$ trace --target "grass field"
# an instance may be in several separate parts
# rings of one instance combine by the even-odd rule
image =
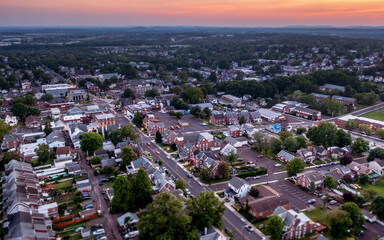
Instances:
[[[327,215],[328,211],[324,207],[322,210],[321,206],[317,206],[313,211],[303,211],[303,213],[309,217],[313,221],[322,223],[323,225],[330,226],[329,219],[327,219]]]
[[[375,184],[375,185],[370,184],[370,183],[362,185],[364,189],[372,189],[378,193],[379,195],[384,196],[384,179],[379,179]]]
[[[384,109],[381,109],[371,112],[361,115],[361,117],[364,117],[376,120],[383,121],[384,121]]]

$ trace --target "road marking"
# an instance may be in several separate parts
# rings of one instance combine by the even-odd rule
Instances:
[[[244,238],[248,240],[250,239],[244,235],[243,232],[242,232],[235,226],[223,215],[223,219],[224,219],[237,230],[240,234],[241,236],[242,234]]]

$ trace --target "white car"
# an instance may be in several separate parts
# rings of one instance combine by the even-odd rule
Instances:
[[[103,229],[97,229],[99,230],[94,230],[96,231],[92,232],[92,235],[98,235],[106,233],[105,232],[105,230]]]
[[[206,126],[208,124],[206,123],[202,123],[203,126]]]
[[[251,232],[254,231],[253,227],[249,225],[246,225],[245,228],[249,231]]]
[[[139,231],[137,229],[136,231],[129,232],[123,236],[125,237],[123,238],[128,239],[133,238],[139,235]]]
[[[79,232],[81,232],[84,228],[83,227],[79,227],[74,231]]]
[[[187,194],[188,195],[192,194],[191,193],[189,189],[188,188],[185,190]]]
[[[171,159],[171,158],[168,154],[166,157],[167,159]]]
[[[281,167],[283,165],[279,164],[275,164],[275,167]]]

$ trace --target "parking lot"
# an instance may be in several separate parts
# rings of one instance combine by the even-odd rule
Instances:
[[[258,167],[262,167],[266,168],[269,174],[272,174],[274,171],[283,169],[283,167],[278,167],[274,166],[277,164],[273,161],[272,161],[265,157],[260,157],[259,159],[260,154],[252,150],[248,147],[242,147],[237,149],[237,152],[242,159],[247,162],[253,162]]]
[[[189,123],[189,126],[185,127],[181,127],[180,129],[175,128],[175,131],[180,132],[193,132],[208,131],[213,129],[208,125],[203,125],[203,122],[193,116],[189,114],[187,114],[182,116],[181,120]],[[159,120],[164,122],[166,129],[170,129],[171,126],[176,127],[177,124],[178,126],[178,119],[174,116],[170,116],[169,113],[161,113],[157,111],[154,111],[153,114]]]

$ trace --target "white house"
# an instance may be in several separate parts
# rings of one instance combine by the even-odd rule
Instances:
[[[237,153],[237,149],[233,146],[231,144],[227,144],[220,152],[221,155],[226,156],[230,155],[232,153]]]
[[[375,160],[368,163],[367,162],[367,167],[377,173],[383,176],[384,176],[384,160],[379,159],[375,159]]]
[[[227,193],[229,195],[237,196],[239,198],[246,196],[246,194],[250,191],[251,185],[250,185],[240,178],[234,177],[228,183],[229,192],[228,190]],[[231,194],[231,190],[233,193]]]

